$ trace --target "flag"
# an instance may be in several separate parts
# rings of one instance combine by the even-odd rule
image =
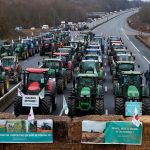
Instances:
[[[31,106],[29,115],[28,116],[28,121],[32,123],[33,125],[33,122],[35,118],[34,119],[34,114],[32,106]]]
[[[23,94],[22,92],[18,87],[18,95],[19,97],[23,97],[24,96],[24,92]]]
[[[64,109],[66,116],[69,112],[69,109],[65,98],[63,94],[63,111]]]
[[[139,127],[141,123],[139,119],[137,108],[135,106],[134,113],[132,120],[132,123],[137,127]]]
[[[45,88],[43,88],[39,94],[40,99],[43,99],[45,96]]]

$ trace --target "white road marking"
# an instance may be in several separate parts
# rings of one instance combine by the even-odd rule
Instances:
[[[62,108],[60,113],[59,116],[62,116],[64,109]]]
[[[11,113],[14,114],[14,111]]]
[[[23,62],[26,63],[28,61],[26,60]]]
[[[107,86],[105,86],[105,92],[107,92],[108,88],[107,90]]]
[[[105,62],[105,67],[107,65]]]
[[[107,74],[105,71],[105,76],[106,78]]]
[[[108,115],[108,109],[105,109],[105,115]]]
[[[123,33],[128,40],[137,51],[143,56],[146,61],[150,64],[150,62],[146,57],[141,54],[139,49],[132,43],[134,42],[131,42],[129,38],[126,34],[123,28],[121,28],[122,33]]]

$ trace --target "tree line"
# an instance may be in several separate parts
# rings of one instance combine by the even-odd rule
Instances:
[[[21,26],[24,28],[28,28],[33,26],[36,27],[40,27],[40,25],[47,24],[51,26],[53,26],[59,24],[61,20],[72,21],[81,21],[85,20],[86,16],[86,13],[90,11],[106,11],[108,12],[116,10],[125,9],[129,7],[132,7],[132,4],[127,0],[0,0],[0,38],[2,38],[6,37],[10,34],[13,34],[14,28],[17,26]]]

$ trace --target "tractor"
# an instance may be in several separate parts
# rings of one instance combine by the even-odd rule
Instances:
[[[76,78],[73,83],[73,89],[68,99],[69,115],[72,117],[78,115],[79,112],[83,113],[98,114],[102,115],[104,112],[104,105],[103,92],[103,88],[98,82],[98,78],[97,74],[93,74],[89,73],[91,74],[78,74]]]
[[[66,53],[57,52],[53,53],[53,57],[55,57],[61,59],[61,60],[63,63],[63,69],[64,67],[67,71],[67,81],[70,82],[71,82],[73,74],[74,69],[73,62],[71,55],[68,54],[70,53]]]
[[[82,62],[80,64],[79,69],[80,73],[85,73],[89,72],[96,73],[98,76],[98,80],[99,78],[100,83],[103,83],[104,77],[103,66],[96,60],[82,60]]]
[[[0,67],[0,97],[4,96],[4,94],[8,92],[9,86],[9,77],[6,73],[4,68],[1,66]]]
[[[54,78],[56,79],[57,91],[59,93],[63,93],[63,92],[67,85],[67,72],[65,68],[63,68],[63,64],[61,60],[62,59],[53,58],[49,58],[51,59],[44,59],[43,61],[43,65],[40,67],[45,68],[49,68],[48,74],[50,78]]]
[[[14,55],[18,58],[16,59],[21,59],[26,60],[29,56],[29,54],[27,46],[25,43],[17,43],[15,49],[15,54]]]
[[[2,45],[1,49],[0,50],[0,55],[1,57],[8,56],[12,55],[13,51],[13,49],[12,45]]]
[[[150,115],[150,107],[149,90],[148,86],[143,84],[143,82],[142,73],[138,71],[122,71],[118,79],[118,82],[116,82],[114,87],[115,101],[115,111],[117,115],[125,115],[125,106],[126,102],[142,102],[142,114],[145,115]]]
[[[17,96],[16,96],[14,104],[14,111],[16,116],[18,116],[21,114],[29,114],[30,108],[32,104],[28,103],[31,105],[23,105],[24,101],[31,100],[32,102],[34,96],[38,97],[39,101],[39,105],[35,107],[34,105],[33,108],[34,114],[42,114],[47,115],[52,113],[52,110],[55,110],[57,106],[56,97],[56,84],[55,79],[51,78],[49,78],[48,74],[48,70],[50,69],[40,68],[27,68],[23,73],[23,79],[22,86],[19,92],[17,93],[21,93]],[[25,97],[29,97],[31,99],[25,99]]]
[[[18,62],[18,59],[14,56],[5,56],[7,57],[3,57],[1,61],[2,61],[2,65],[4,68],[9,77],[9,80],[15,82],[13,83],[18,83],[21,79],[22,68],[21,67]]]

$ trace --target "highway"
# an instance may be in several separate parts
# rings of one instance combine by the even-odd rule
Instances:
[[[111,35],[113,35],[121,37],[123,39],[125,46],[127,46],[130,51],[135,55],[136,59],[136,64],[140,65],[140,69],[141,71],[145,71],[149,69],[150,59],[150,50],[147,48],[133,36],[136,34],[138,34],[138,32],[134,30],[129,27],[126,21],[129,16],[133,14],[133,12],[129,12],[121,15],[109,21],[94,29],[93,32],[98,35],[99,35],[103,34],[106,38],[106,39]],[[104,85],[105,89],[104,101],[105,109],[106,110],[108,111],[108,114],[114,114],[114,97],[112,91],[112,85],[111,78],[108,65],[107,62],[107,57],[106,55],[104,66],[106,78]],[[39,54],[36,54],[34,57],[30,58],[26,61],[20,61],[20,63],[24,69],[27,67],[38,67],[38,62],[42,62],[43,57],[39,56]],[[60,115],[62,108],[63,99],[63,95],[58,95],[57,98],[57,109],[52,113],[55,115]],[[64,93],[65,98],[67,99],[71,90],[72,84],[68,84],[66,91]],[[13,113],[14,112],[13,107],[13,103],[5,112]],[[76,34],[75,32],[74,35]]]

